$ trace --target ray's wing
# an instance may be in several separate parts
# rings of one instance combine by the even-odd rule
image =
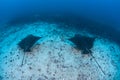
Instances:
[[[25,51],[23,52],[29,52],[31,47],[37,42],[35,41],[37,41],[42,37],[33,36],[32,34],[30,35],[29,35],[22,40],[18,43],[19,47]]]

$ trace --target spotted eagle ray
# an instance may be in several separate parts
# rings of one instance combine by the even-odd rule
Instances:
[[[32,47],[33,47],[33,45],[42,37],[34,36],[31,34],[29,35],[19,42],[18,45],[24,52],[24,56],[23,57],[21,67],[23,64],[23,63],[25,56],[25,52],[30,52]]]
[[[75,36],[69,39],[69,40],[75,44],[77,49],[82,50],[82,53],[85,54],[90,54],[94,60],[96,64],[97,64],[99,68],[105,76],[105,73],[100,65],[96,59],[91,52],[91,49],[93,46],[95,38],[88,37],[86,36],[82,36],[78,34],[75,34]]]
[[[95,38],[88,37],[86,36],[82,36],[78,34],[75,34],[75,36],[69,39],[69,40],[75,44],[77,49],[82,50],[82,53],[86,54],[87,53],[88,53],[87,49],[91,50],[90,49],[94,46],[93,45]]]

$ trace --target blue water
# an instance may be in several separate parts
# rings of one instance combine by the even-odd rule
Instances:
[[[26,24],[27,24],[39,21],[44,21],[50,23],[56,23],[60,25],[60,27],[66,28],[65,27],[65,25],[68,25],[69,27],[73,27],[77,30],[85,30],[91,33],[103,37],[101,38],[106,38],[112,42],[114,42],[120,46],[120,1],[118,0],[0,0],[0,35],[1,36],[3,37],[4,35],[1,35],[2,34],[8,31],[9,31],[10,28],[17,27],[24,27],[21,25]],[[1,43],[3,39],[0,38]],[[1,76],[0,75],[0,80],[2,80]],[[9,35],[6,35],[4,36],[6,37]],[[21,26],[16,26],[16,25],[20,25]]]
[[[116,0],[65,0],[67,1],[61,0],[35,0],[37,1],[29,0],[11,0],[13,1],[5,0],[1,0],[0,3],[0,22],[1,26],[7,22],[11,22],[12,20],[16,21],[16,17],[21,19],[20,21],[12,23],[14,24],[18,24],[21,20],[22,22],[22,23],[31,22],[39,19],[47,21],[49,20],[50,23],[50,21],[63,22],[69,24],[76,25],[77,23],[77,27],[75,28],[87,28],[89,31],[106,37],[106,36],[111,38],[113,40],[120,44],[120,40],[119,36],[120,30],[120,1]],[[26,14],[28,19],[24,18],[22,18],[26,16]],[[79,26],[82,25],[83,25],[83,27]],[[93,25],[95,26],[92,26]]]

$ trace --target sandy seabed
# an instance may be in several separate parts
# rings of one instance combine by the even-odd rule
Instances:
[[[120,80],[120,54],[120,50],[119,46],[115,44],[104,38],[96,38],[94,45],[92,49],[92,54],[94,58],[90,55],[85,54],[81,54],[81,51],[74,48],[75,45],[71,42],[66,39],[68,39],[72,37],[76,34],[78,34],[90,36],[96,36],[84,31],[76,30],[72,28],[67,27],[67,26],[64,28],[60,28],[57,24],[53,24],[42,22],[35,22],[37,23],[23,25],[22,27],[13,27],[9,29],[6,33],[2,33],[0,36],[1,40],[0,45],[0,80]],[[43,37],[32,47],[31,52],[26,52],[25,55],[25,59],[22,67],[21,65],[24,53],[19,47],[17,44],[24,38],[30,34],[34,34],[32,35]],[[96,60],[99,64],[99,65],[94,61]]]

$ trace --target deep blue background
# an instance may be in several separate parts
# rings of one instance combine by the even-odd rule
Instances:
[[[20,17],[26,15],[36,14],[36,15],[40,14],[40,15],[44,14],[44,16],[50,16],[51,15],[55,17],[57,15],[61,15],[62,19],[58,20],[59,18],[56,20],[61,21],[62,21],[73,24],[76,23],[78,24],[79,23],[82,25],[86,25],[83,27],[88,26],[85,28],[87,28],[92,32],[96,33],[103,36],[106,34],[106,36],[110,37],[117,42],[120,43],[119,32],[120,34],[120,1],[118,0],[0,0],[0,23],[2,28],[2,24],[7,22],[10,21],[16,17]],[[67,16],[67,18],[66,20],[66,17],[64,16]],[[47,20],[48,17],[46,17]],[[68,18],[68,17],[72,17],[70,18]],[[93,27],[91,26],[94,25]],[[50,18],[52,18],[51,16]],[[77,26],[76,28],[78,28]],[[72,15],[73,14],[75,15]]]
[[[85,16],[100,22],[110,24],[114,26],[118,26],[119,25],[120,27],[120,1],[118,0],[1,0],[0,3],[0,12],[1,16],[0,17],[4,17],[1,19],[5,19],[3,18],[8,17],[15,16],[15,14],[20,14],[28,12],[28,13],[32,11],[38,10],[42,12],[46,11],[50,12],[49,13],[54,11],[55,12],[70,11],[75,13],[79,15]]]

